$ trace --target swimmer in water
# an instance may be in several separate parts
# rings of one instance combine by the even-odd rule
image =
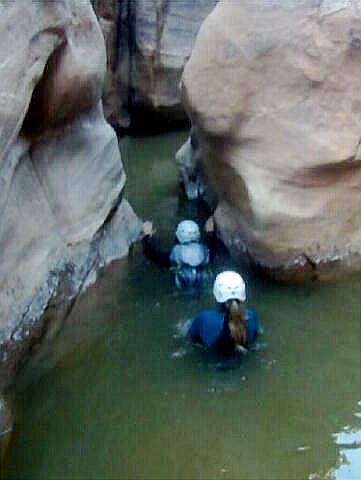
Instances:
[[[193,320],[185,333],[188,336],[207,347],[213,347],[225,353],[230,353],[236,351],[246,354],[250,346],[255,340],[260,331],[260,326],[256,314],[252,308],[245,308],[246,294],[245,282],[239,274],[233,271],[225,271],[216,276],[213,288],[213,293],[216,300],[220,305],[219,310],[206,310],[199,313]]]
[[[170,251],[162,251],[158,249],[154,242],[154,236],[155,231],[151,222],[145,222],[143,226],[144,237],[143,240],[144,252],[146,256],[157,263],[170,269],[174,274],[175,286],[181,290],[192,291],[208,283],[211,276],[209,265],[214,256],[215,246],[214,222],[211,216],[207,221],[204,228],[206,235],[206,243],[201,241],[201,233],[198,224],[192,220],[184,220],[179,223],[175,233],[176,239],[175,244]]]

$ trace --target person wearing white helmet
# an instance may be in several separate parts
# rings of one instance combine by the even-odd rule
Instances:
[[[215,239],[213,218],[211,217],[207,221],[204,228],[208,238],[206,240],[208,245],[201,241],[201,234],[199,226],[194,220],[183,220],[177,226],[175,234],[176,242],[170,251],[162,251],[158,249],[154,243],[153,238],[155,231],[151,222],[145,222],[143,226],[144,237],[143,242],[145,255],[159,264],[169,268],[174,274],[175,285],[180,289],[192,291],[196,288],[205,284],[210,277],[208,267],[213,256]]]
[[[247,353],[249,347],[255,340],[260,330],[259,324],[256,313],[250,308],[245,308],[244,302],[246,301],[246,288],[244,280],[237,272],[231,271],[225,271],[216,276],[213,288],[213,293],[216,300],[220,305],[220,310],[206,310],[199,313],[187,328],[186,335],[201,343],[207,347],[213,347],[224,352],[239,351],[243,353]]]

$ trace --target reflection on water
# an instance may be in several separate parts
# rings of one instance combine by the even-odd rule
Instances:
[[[280,284],[255,276],[244,268],[239,268],[247,280],[250,302],[259,314],[265,330],[258,350],[243,358],[237,357],[225,358],[192,345],[180,335],[180,329],[199,309],[214,306],[211,293],[206,290],[193,298],[172,290],[169,273],[145,261],[136,247],[130,260],[115,263],[81,299],[72,313],[72,318],[54,343],[43,348],[18,382],[15,397],[17,422],[14,440],[3,476],[8,479],[50,480],[54,479],[206,479],[295,480],[332,478],[339,480],[361,478],[359,451],[360,419],[355,414],[355,406],[360,399],[360,279],[355,277],[336,284],[296,286]],[[185,216],[199,215],[194,206],[179,203],[176,171],[170,159],[186,134],[180,133],[148,138],[125,139],[122,145],[128,173],[128,195],[139,214],[154,221],[165,246],[171,244],[177,222]],[[235,266],[225,254],[219,254],[216,260],[215,271]]]
[[[345,426],[342,431],[334,435],[334,439],[339,448],[339,458],[337,466],[331,469],[326,476],[327,479],[338,480],[360,480],[361,464],[361,421],[359,420],[355,426]],[[361,419],[361,413],[358,411],[355,415],[356,418]],[[358,403],[359,411],[361,406],[361,400]],[[313,480],[311,476],[309,480]],[[314,476],[315,480],[318,477]]]

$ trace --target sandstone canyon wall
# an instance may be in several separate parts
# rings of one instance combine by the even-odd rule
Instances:
[[[186,62],[189,58],[196,35],[202,22],[214,7],[218,0],[91,0],[100,22],[107,45],[108,64],[105,88],[103,99],[107,118],[115,128],[132,128],[136,130],[149,130],[156,126],[171,127],[183,122],[187,119],[180,97],[179,82]]]
[[[194,182],[191,193],[202,184],[201,193],[208,188],[215,206],[215,215],[220,236],[236,257],[246,251],[254,263],[280,279],[328,278],[345,271],[360,270],[361,263],[361,2],[357,0],[303,0],[298,2],[269,0],[223,0],[214,9],[202,26],[183,76],[183,98],[193,126],[193,143],[189,142],[178,155],[184,179]]]
[[[106,63],[105,47],[101,31],[89,1],[66,0],[54,2],[43,0],[15,0],[0,4],[0,31],[2,42],[0,49],[0,116],[0,253],[0,387],[7,384],[15,372],[20,361],[37,338],[42,338],[47,330],[52,317],[65,315],[75,297],[93,277],[95,271],[109,260],[123,256],[127,253],[129,244],[137,238],[140,230],[139,221],[122,195],[125,178],[115,133],[104,119],[101,99]]]

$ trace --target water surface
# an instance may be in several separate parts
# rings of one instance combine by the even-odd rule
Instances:
[[[18,380],[15,395],[17,422],[13,444],[2,476],[7,479],[41,480],[70,479],[135,479],[139,480],[184,479],[311,480],[320,479],[357,480],[361,478],[360,329],[360,278],[354,277],[342,282],[328,285],[288,286],[257,277],[241,268],[249,284],[249,303],[257,310],[265,329],[258,351],[241,360],[237,358],[226,361],[214,354],[203,352],[179,337],[179,327],[198,310],[215,305],[208,291],[192,298],[173,291],[168,273],[144,260],[139,249],[135,248],[130,259],[115,263],[101,275],[97,283],[78,302],[67,325],[53,343],[44,347]],[[177,173],[171,158],[185,137],[185,131],[148,138],[127,138],[120,143],[128,174],[128,195],[138,214],[155,222],[163,245],[171,245],[177,222],[185,216],[206,217],[206,212],[197,210],[195,205],[183,204],[179,199]],[[226,255],[219,254],[214,270],[234,266]]]

